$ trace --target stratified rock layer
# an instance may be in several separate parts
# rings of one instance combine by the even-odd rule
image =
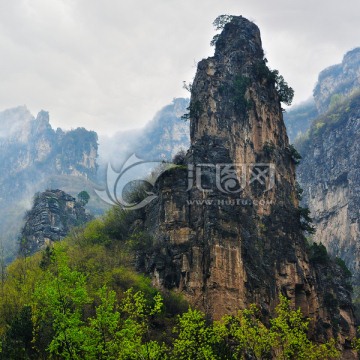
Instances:
[[[141,214],[143,229],[154,236],[153,250],[138,256],[138,267],[151,274],[156,286],[177,289],[194,305],[215,319],[255,303],[260,306],[265,317],[272,313],[281,292],[290,298],[294,306],[301,307],[304,315],[312,318],[312,333],[319,340],[338,333],[343,344],[355,334],[349,290],[344,286],[341,270],[332,264],[330,269],[310,262],[306,250],[306,241],[302,233],[302,224],[295,187],[295,170],[293,153],[288,143],[279,96],[273,75],[266,65],[261,44],[260,32],[256,25],[241,17],[235,17],[224,29],[217,41],[215,55],[200,62],[192,87],[190,110],[191,145],[187,157],[187,165],[166,172],[157,180],[156,189],[158,196]],[[326,304],[327,295],[340,304],[330,309]],[[258,175],[264,171],[264,178]]]

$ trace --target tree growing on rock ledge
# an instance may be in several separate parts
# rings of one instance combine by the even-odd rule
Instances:
[[[83,206],[85,206],[88,202],[90,198],[90,196],[87,191],[84,190],[80,192],[77,196],[79,203]]]

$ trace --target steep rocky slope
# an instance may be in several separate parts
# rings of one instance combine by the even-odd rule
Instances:
[[[33,208],[26,213],[25,224],[21,232],[20,239],[20,253],[28,255],[42,249],[53,242],[58,241],[65,237],[73,227],[82,225],[92,219],[91,215],[87,214],[83,205],[70,195],[60,190],[48,190],[44,192],[36,194],[33,201]]]
[[[152,235],[153,239],[152,250],[138,255],[138,268],[150,273],[156,286],[177,289],[194,305],[206,311],[210,317],[216,318],[254,303],[260,306],[265,317],[274,310],[280,293],[284,294],[312,320],[313,335],[319,340],[331,334],[339,336],[343,345],[354,335],[354,322],[350,294],[340,268],[330,261],[326,266],[308,258],[306,241],[301,231],[307,225],[298,206],[295,182],[295,154],[289,144],[283,120],[280,101],[283,95],[275,76],[266,66],[259,30],[256,25],[241,17],[234,17],[217,39],[215,55],[200,62],[192,87],[190,107],[190,126],[191,144],[185,164],[164,173],[158,180],[155,187],[157,198],[138,213],[134,226]]]

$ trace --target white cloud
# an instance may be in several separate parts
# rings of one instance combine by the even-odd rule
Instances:
[[[213,34],[211,23],[216,16],[223,13],[240,14],[256,21],[262,31],[263,43],[271,66],[280,70],[296,92],[295,103],[303,100],[310,95],[318,74],[324,67],[339,62],[346,51],[360,45],[357,15],[360,11],[360,3],[356,0],[348,0],[341,5],[322,0],[297,2],[285,0],[263,1],[217,0],[127,0],[123,1],[111,0],[16,0],[8,1],[0,0],[0,110],[14,106],[25,104],[34,112],[43,108],[49,111],[53,125],[68,128],[82,126],[109,134],[121,129],[140,127],[154,115],[157,110],[177,96],[188,96],[182,88],[182,80],[191,80],[195,72],[194,62],[212,54],[209,44]]]

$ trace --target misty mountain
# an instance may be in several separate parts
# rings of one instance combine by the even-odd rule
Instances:
[[[189,100],[182,98],[175,98],[172,103],[162,108],[144,128],[130,131],[119,132],[111,137],[104,137],[100,136],[99,157],[99,164],[101,168],[100,177],[108,163],[112,164],[115,169],[119,169],[126,159],[133,154],[144,160],[154,161],[165,160],[171,160],[176,153],[182,149],[187,150],[190,144],[190,138],[189,123],[180,117],[185,114],[189,105]]]
[[[292,144],[298,135],[305,134],[311,125],[312,121],[319,115],[315,102],[312,98],[307,101],[293,107],[285,112],[284,113],[284,121],[287,129],[287,133],[290,141]]]
[[[50,124],[48,111],[40,111],[35,118],[24,105],[0,112],[0,165],[2,170],[0,174],[0,205],[2,209],[0,219],[1,243],[8,257],[12,257],[17,248],[17,238],[25,210],[30,208],[32,198],[36,192],[51,188],[59,188],[64,189],[74,195],[85,189],[91,193],[94,186],[92,182],[97,174],[97,153],[98,149],[97,136],[95,132],[80,128],[69,131],[64,131],[59,128],[54,130]],[[93,202],[97,200],[94,196],[89,206],[97,209],[102,206]]]

